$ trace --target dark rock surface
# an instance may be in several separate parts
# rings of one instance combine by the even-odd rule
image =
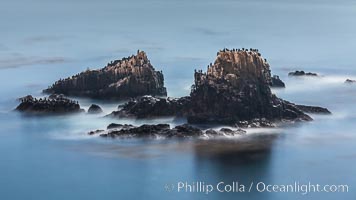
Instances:
[[[331,114],[331,112],[326,108],[321,107],[317,106],[309,106],[301,105],[297,105],[295,106],[304,112],[308,113],[321,114]]]
[[[108,129],[112,129],[117,128],[126,129],[134,127],[133,125],[129,124],[120,124],[112,123],[108,125],[107,128]]]
[[[303,112],[298,106],[294,104],[279,98],[272,94],[270,87],[272,81],[269,64],[262,58],[260,53],[256,49],[246,50],[229,50],[225,49],[218,52],[214,64],[210,64],[206,73],[201,70],[195,71],[194,76],[195,80],[189,97],[184,97],[172,100],[159,98],[148,97],[132,100],[123,106],[122,110],[113,112],[110,116],[127,117],[137,117],[141,118],[148,117],[175,116],[182,116],[187,117],[189,123],[243,124],[249,127],[253,127],[257,126],[266,127],[274,126],[273,121],[309,121],[313,119]]]
[[[122,110],[112,112],[109,116],[118,117],[129,117],[146,118],[154,117],[177,116],[186,116],[189,109],[190,97],[174,98],[161,98],[149,96],[144,96],[139,98],[134,99],[123,105]]]
[[[294,71],[296,72],[291,72],[287,75],[292,76],[320,76],[316,73],[314,73],[302,71]]]
[[[115,99],[135,97],[145,95],[162,96],[166,96],[167,92],[164,86],[164,78],[162,72],[156,71],[148,59],[146,53],[138,50],[137,55],[135,55],[108,63],[106,67],[96,70],[89,70],[65,79],[61,79],[42,92],[49,93],[53,93],[77,96],[81,96],[104,99]]]
[[[275,75],[271,77],[271,82],[270,86],[272,87],[279,88],[285,88],[285,83],[281,80],[279,76]]]
[[[207,73],[200,71],[195,72],[195,82],[192,87],[191,96],[191,111],[188,116],[188,122],[193,123],[214,123],[231,124],[243,121],[249,121],[263,118],[269,121],[279,120],[302,121],[308,121],[312,119],[292,104],[277,97],[270,91],[271,79],[270,66],[257,50],[247,51],[229,50],[225,50],[218,52],[217,57],[214,64],[209,65]]]
[[[103,111],[99,105],[93,104],[89,107],[88,112],[90,114],[96,114],[104,112]]]
[[[356,83],[356,80],[347,79],[345,82],[346,83]]]
[[[17,106],[16,110],[21,112],[39,114],[59,114],[70,113],[81,112],[83,111],[77,101],[74,101],[64,97],[63,95],[52,95],[47,98],[38,98],[40,99],[35,98],[30,95],[18,99],[22,102]]]
[[[227,128],[222,128],[218,130],[209,129],[205,131],[187,124],[179,125],[171,129],[169,124],[159,124],[151,125],[145,124],[137,127],[130,124],[124,124],[126,125],[118,124],[111,124],[107,127],[107,131],[101,130],[91,131],[87,134],[92,135],[99,134],[103,137],[113,137],[111,138],[120,137],[157,137],[157,136],[170,138],[173,137],[183,138],[188,137],[197,137],[202,136],[205,134],[208,136],[228,136],[243,135],[247,132],[241,129],[234,130]]]
[[[145,124],[138,127],[136,127],[131,125],[127,125],[126,128],[120,127],[107,129],[109,130],[105,133],[99,135],[105,137],[140,137],[154,137],[158,136],[167,137],[188,137],[199,136],[203,134],[203,132],[199,129],[192,126],[186,124],[177,126],[176,127],[171,129],[169,124],[161,124],[151,125]],[[90,134],[91,132],[87,133]]]

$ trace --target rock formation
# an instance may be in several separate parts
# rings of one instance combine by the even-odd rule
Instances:
[[[218,52],[216,60],[214,64],[210,64],[206,73],[201,70],[195,72],[194,76],[195,80],[191,92],[190,97],[172,100],[149,97],[133,100],[124,105],[120,111],[113,112],[111,116],[149,117],[172,116],[183,116],[187,117],[189,123],[207,123],[230,124],[240,124],[248,126],[252,124],[259,126],[273,126],[272,121],[309,121],[313,119],[303,112],[297,105],[281,99],[275,96],[270,90],[271,80],[270,66],[257,50],[229,50],[225,49]]]
[[[120,137],[168,137],[166,138],[177,137],[181,138],[190,137],[197,137],[202,136],[205,134],[208,136],[229,136],[242,135],[246,133],[244,130],[240,129],[234,130],[226,128],[221,128],[223,129],[217,130],[209,129],[205,131],[187,124],[179,125],[171,129],[169,124],[161,124],[151,125],[145,124],[138,127],[131,125],[118,125],[114,127],[109,125],[108,129],[106,131],[100,130],[91,131],[87,134],[92,135],[98,134],[102,137],[113,137],[111,138]]]
[[[63,95],[52,95],[47,98],[38,98],[40,99],[35,98],[30,95],[18,99],[22,102],[17,106],[16,110],[22,112],[26,113],[39,114],[58,114],[71,113],[80,112],[84,111],[84,110],[80,108],[80,106],[77,101],[74,101],[64,97]]]
[[[96,114],[104,112],[103,111],[99,105],[93,104],[89,107],[88,112],[90,114]]]
[[[137,55],[135,55],[108,63],[106,67],[96,70],[89,70],[65,79],[61,79],[42,92],[54,94],[52,93],[78,96],[82,96],[94,98],[117,99],[135,97],[145,95],[162,96],[166,96],[167,92],[164,86],[164,78],[162,72],[156,71],[148,59],[146,53],[138,50]]]
[[[208,67],[207,74],[200,71],[195,72],[195,82],[192,88],[191,95],[191,111],[188,116],[188,122],[195,123],[226,123],[230,124],[245,120],[249,121],[254,119],[281,120],[301,120],[308,121],[312,119],[292,104],[277,97],[270,91],[271,79],[270,66],[257,50],[248,51],[225,50],[218,52],[215,62]]]
[[[347,79],[345,82],[346,83],[356,83],[356,80]]]
[[[292,76],[320,76],[316,73],[307,72],[307,73],[303,71],[294,71],[296,72],[291,72],[287,75]]]
[[[278,77],[280,76],[274,75],[273,77],[272,75],[270,87],[281,88],[285,88],[285,83]]]
[[[189,108],[190,101],[190,97],[174,98],[160,98],[149,96],[144,96],[132,100],[125,104],[123,106],[121,110],[112,112],[109,116],[118,117],[126,117],[145,118],[156,117],[175,116],[179,117],[180,116],[186,116],[188,112]]]

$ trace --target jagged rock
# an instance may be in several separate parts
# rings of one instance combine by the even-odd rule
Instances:
[[[38,99],[33,97],[30,95],[27,96],[19,99],[21,102],[17,107],[15,110],[22,112],[28,113],[41,114],[59,114],[70,113],[81,112],[85,110],[81,109],[79,103],[76,101],[71,100],[62,96],[63,95],[53,95],[48,98],[44,97],[43,99],[41,98]]]
[[[347,79],[345,82],[346,83],[356,83],[356,80]]]
[[[238,51],[224,50],[218,52],[216,61],[208,67],[207,73],[203,73],[201,70],[195,72],[195,82],[192,88],[191,95],[191,108],[188,117],[188,122],[193,123],[212,123],[233,124],[240,121],[248,121],[265,118],[267,121],[282,120],[289,120],[293,121],[297,120],[308,121],[312,119],[296,107],[288,102],[277,97],[270,91],[271,80],[270,67],[266,60],[262,58],[258,51]]]
[[[271,82],[270,86],[272,87],[279,88],[285,88],[285,83],[278,77],[280,76],[275,75],[273,77],[272,75]]]
[[[99,105],[93,104],[89,107],[88,112],[90,114],[96,114],[104,112],[103,111]]]
[[[295,106],[304,112],[308,113],[323,114],[331,114],[331,112],[326,108],[315,106],[309,106],[301,105],[297,105]]]
[[[307,73],[303,71],[294,71],[296,72],[291,72],[287,75],[292,76],[320,76],[316,73],[307,72]]]
[[[121,110],[112,112],[109,116],[120,117],[130,117],[145,118],[153,117],[176,116],[185,116],[188,112],[189,107],[190,97],[174,98],[160,98],[149,96],[145,96],[138,98],[134,99],[123,105]]]
[[[96,70],[89,70],[65,79],[62,79],[56,82],[51,86],[43,91],[43,92],[52,94],[53,93],[77,96],[82,96],[94,98],[117,99],[135,97],[145,95],[162,96],[166,96],[167,92],[164,86],[164,78],[162,72],[156,71],[148,59],[146,53],[138,50],[137,55],[135,55],[108,63],[106,67]]]
[[[274,121],[309,121],[313,119],[294,104],[279,98],[272,94],[270,87],[272,80],[270,70],[270,66],[257,50],[232,50],[224,49],[223,51],[219,51],[215,63],[209,65],[206,74],[201,70],[195,72],[194,76],[195,80],[189,97],[183,97],[172,101],[168,99],[146,97],[132,100],[123,106],[121,110],[113,112],[110,116],[127,117],[139,117],[182,116],[187,117],[188,123],[197,123],[238,124],[245,124],[249,127],[269,127],[274,126]]]

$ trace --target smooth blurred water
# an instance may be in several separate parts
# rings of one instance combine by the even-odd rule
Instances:
[[[356,147],[355,123],[356,119],[356,85],[348,85],[343,83],[347,78],[356,79],[355,35],[356,3],[350,0],[340,1],[318,0],[302,1],[280,0],[264,1],[260,0],[244,1],[223,0],[169,1],[158,0],[148,1],[105,1],[2,0],[0,8],[0,125],[0,199],[188,199],[356,199]],[[224,140],[112,140],[86,135],[89,130],[105,128],[110,122],[139,124],[146,123],[169,123],[173,126],[185,120],[164,119],[145,121],[115,120],[85,114],[51,117],[25,117],[11,111],[17,106],[16,98],[29,94],[40,95],[42,90],[59,78],[66,77],[86,69],[103,67],[109,61],[133,54],[138,49],[145,50],[157,70],[163,70],[169,96],[177,97],[189,94],[195,68],[205,70],[207,64],[214,61],[216,52],[224,47],[233,48],[258,48],[271,65],[273,74],[278,74],[286,82],[287,88],[273,91],[279,96],[296,103],[325,106],[334,113],[330,116],[313,116],[316,121],[278,129],[266,129],[248,130],[249,136]],[[316,184],[349,184],[349,193],[313,193],[306,195],[295,193],[212,193],[208,195],[200,193],[166,192],[164,186],[179,181],[202,181],[209,183],[238,181],[245,184],[260,181],[272,184],[289,184],[295,181],[303,183],[310,181]],[[324,76],[320,78],[289,78],[286,73],[298,69],[319,73]],[[114,110],[120,102],[99,102],[86,99],[78,99],[85,109],[93,102],[102,105],[106,114]],[[259,150],[253,153],[238,153],[250,143]]]

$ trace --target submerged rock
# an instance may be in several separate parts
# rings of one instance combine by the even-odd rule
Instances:
[[[163,96],[167,95],[166,89],[164,86],[164,78],[162,72],[156,71],[148,59],[146,53],[138,50],[137,55],[135,55],[108,63],[106,67],[96,70],[88,70],[81,73],[65,79],[61,79],[42,92],[49,93],[59,93],[67,95],[82,96],[94,98],[109,99],[115,99],[135,97],[144,95]]]
[[[356,83],[356,80],[347,79],[345,82],[346,83]]]
[[[169,124],[153,124],[155,125],[145,124],[137,127],[130,124],[124,124],[126,125],[118,124],[110,124],[107,131],[101,130],[91,131],[87,133],[90,135],[100,134],[101,137],[109,137],[113,138],[118,137],[164,137],[168,138],[175,137],[181,138],[192,137],[199,137],[204,135],[211,136],[227,136],[243,135],[247,132],[241,129],[234,130],[227,128],[222,128],[218,131],[211,129],[205,130],[205,131],[201,129],[187,124],[179,125],[171,129]]]
[[[90,114],[96,114],[104,112],[103,111],[99,105],[93,104],[89,107],[88,112]]]
[[[22,102],[17,106],[16,110],[22,112],[28,113],[43,114],[57,114],[72,113],[85,111],[81,109],[79,103],[76,101],[66,98],[62,95],[52,95],[47,98],[46,97],[37,99],[38,98],[35,98],[30,95],[24,97],[19,99]]]
[[[296,72],[291,72],[287,75],[292,76],[320,76],[316,73],[314,73],[308,72],[306,73],[305,71],[294,71]]]
[[[260,53],[256,49],[246,50],[229,50],[225,49],[218,52],[214,64],[210,64],[206,73],[201,70],[195,71],[194,76],[195,81],[189,97],[184,97],[177,99],[146,97],[131,100],[123,106],[121,110],[113,112],[110,116],[123,117],[134,117],[143,118],[147,117],[180,116],[187,117],[189,123],[194,123],[198,124],[205,123],[230,124],[246,124],[253,127],[274,126],[274,121],[309,121],[313,119],[303,112],[298,106],[294,104],[279,98],[272,93],[270,87],[272,80],[269,64],[262,58]]]
[[[118,126],[115,128],[111,128],[105,133],[99,135],[103,137],[108,137],[108,136],[113,138],[116,137],[155,137],[159,136],[166,137],[186,137],[201,136],[203,133],[203,131],[199,129],[192,126],[186,124],[177,126],[171,129],[169,124],[159,124],[151,125],[146,124],[136,127],[132,125],[127,125],[124,129],[124,126]],[[90,131],[88,134],[92,135]],[[98,132],[96,133],[100,133],[102,132]]]
[[[272,75],[271,82],[270,86],[272,87],[279,88],[285,88],[285,83],[278,77],[280,76],[275,75],[273,77]]]

